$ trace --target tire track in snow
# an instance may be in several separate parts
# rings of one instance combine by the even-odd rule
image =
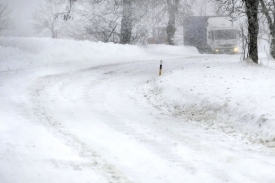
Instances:
[[[167,127],[167,122],[164,116],[160,116],[160,120],[156,122],[157,118],[153,117],[144,122],[140,120],[138,115],[131,115],[131,119],[125,118],[122,110],[118,110],[121,106],[110,102],[113,96],[109,96],[110,92],[115,92],[115,96],[122,99],[121,103],[125,102],[125,106],[132,106],[130,100],[125,100],[125,93],[121,97],[119,90],[123,90],[124,80],[128,79],[138,73],[140,77],[140,71],[134,70],[129,65],[125,68],[121,67],[117,68],[113,66],[105,66],[91,70],[87,69],[69,75],[67,74],[42,78],[41,79],[42,84],[41,89],[35,96],[41,99],[45,93],[41,94],[41,92],[46,92],[49,87],[55,87],[53,83],[59,86],[58,92],[65,98],[70,102],[85,101],[85,105],[90,106],[89,110],[96,113],[98,121],[109,126],[113,129],[138,141],[155,155],[169,162],[172,167],[179,167],[183,171],[189,171],[190,174],[194,174],[198,167],[215,177],[216,182],[226,182],[230,178],[222,165],[224,164],[213,165],[208,160],[200,159],[200,155],[192,154],[193,164],[184,153],[187,149],[177,152],[178,146],[186,145],[191,147],[204,155],[211,154],[219,154],[216,148],[200,142],[205,136],[201,138],[190,138],[190,132],[181,129],[187,128],[188,130],[197,128],[189,124],[183,124],[178,120],[171,122],[170,127]],[[68,143],[79,151],[90,156],[91,161],[97,160],[100,165],[93,166],[101,172],[105,172],[107,177],[121,173],[115,167],[116,173],[107,173],[103,167],[110,164],[101,162],[107,162],[101,157],[97,157],[98,153],[95,152],[96,157],[93,156],[94,151],[76,137],[61,126],[56,130],[57,121],[47,120],[46,124],[50,126],[49,128],[55,132]],[[76,93],[76,96],[70,96],[69,92],[73,92],[77,82],[82,82]],[[46,109],[40,109],[41,121],[49,115]],[[243,180],[254,183],[257,179],[247,176]],[[119,182],[130,181],[125,178],[120,180],[108,178],[109,181]],[[239,161],[234,157],[228,157],[228,161]],[[60,84],[60,81],[65,78],[67,83]],[[97,73],[94,80],[92,73]],[[212,138],[211,141],[217,141],[221,140]],[[111,113],[111,108],[117,109]],[[200,130],[196,129],[196,133],[200,133]],[[179,145],[173,145],[174,141]],[[39,104],[38,108],[44,107]],[[99,110],[98,106],[104,107]],[[168,116],[167,120],[172,120]],[[161,135],[163,139],[158,139]],[[226,137],[222,140],[228,140]],[[201,151],[207,151],[206,154]],[[42,85],[46,83],[46,87]],[[86,81],[81,81],[85,78]],[[214,135],[209,133],[209,136]],[[129,72],[131,69],[133,73]]]
[[[117,71],[105,71],[111,68],[107,66],[103,68],[102,76],[98,80],[90,82],[86,85],[85,89],[81,95],[82,100],[92,104],[90,111],[97,111],[100,116],[101,122],[107,125],[120,133],[124,134],[129,135],[134,139],[142,143],[153,153],[158,156],[164,159],[172,164],[177,167],[183,167],[191,173],[194,173],[194,167],[184,160],[180,161],[181,157],[169,150],[172,144],[160,143],[153,138],[154,134],[148,134],[144,136],[145,134],[135,128],[137,126],[132,126],[126,123],[123,118],[113,114],[107,115],[103,112],[102,114],[96,109],[97,103],[101,103],[107,100],[104,96],[99,86],[105,86],[104,82],[112,83],[119,78],[111,76]],[[39,104],[38,104],[37,109],[41,115],[39,120],[44,121],[47,119],[47,121],[42,123],[49,129],[57,136],[60,138],[65,138],[66,144],[77,148],[79,152],[91,154],[92,158],[98,157],[98,153],[93,152],[87,148],[87,145],[83,143],[77,138],[75,136],[68,132],[56,121],[47,113],[46,109]],[[85,78],[88,76],[85,74],[91,71],[84,71],[84,76],[78,76],[83,74],[83,69],[81,73],[77,73],[70,75],[67,74],[59,76],[50,76],[42,78],[38,82],[42,86],[36,86],[41,89],[36,89],[36,94],[35,94],[38,99],[35,103],[39,103],[39,98],[45,95],[45,89],[52,87],[52,83],[56,83],[57,80],[63,80],[57,78],[59,77],[64,78],[69,77],[70,79],[65,83],[63,82],[62,84],[58,83],[59,87],[61,93],[67,90],[71,90],[70,85],[72,81],[71,79],[75,80],[74,83],[79,80],[74,78]],[[132,118],[133,121],[137,120],[137,118]],[[146,129],[146,126],[142,126],[141,128]],[[98,87],[99,87],[99,90],[93,90]],[[98,164],[97,161],[92,164]],[[69,100],[74,100],[70,98]]]
[[[137,117],[132,119],[136,124],[140,124],[138,128],[132,123],[125,121],[125,118],[118,115],[118,113],[115,113],[108,116],[101,114],[106,118],[102,121],[118,131],[127,134],[131,134],[135,139],[141,141],[149,149],[156,154],[169,161],[178,165],[178,166],[185,167],[185,170],[190,170],[191,174],[192,173],[196,172],[196,165],[199,165],[199,167],[205,167],[205,171],[210,173],[216,177],[216,178],[226,183],[229,178],[227,172],[222,165],[213,166],[211,163],[203,161],[198,160],[194,165],[188,161],[180,155],[170,150],[175,149],[171,144],[165,142],[173,142],[181,143],[183,142],[199,150],[201,147],[201,151],[206,151],[211,154],[219,154],[216,148],[206,145],[205,143],[195,142],[196,138],[190,139],[187,135],[181,134],[184,133],[172,128],[167,131],[167,124],[159,125],[164,121],[158,121],[158,124],[156,123],[147,122],[145,127]],[[129,68],[126,68],[126,71],[120,68],[119,71],[114,68],[110,68],[111,71],[109,71],[110,75],[108,78],[104,78],[105,85],[119,87],[124,84],[123,80],[134,75],[139,75],[138,70],[132,70],[133,73],[129,72]],[[97,87],[98,91],[93,91],[86,92],[85,99],[89,99],[91,103],[95,103],[98,101],[105,101],[109,99],[99,91],[104,91],[103,88],[98,88]],[[182,124],[182,120],[178,125],[178,119],[177,122],[172,122],[172,126],[183,129],[188,126],[192,129],[196,128],[198,134],[201,130],[205,134],[205,129],[197,129],[198,125],[193,123],[189,124]],[[234,142],[236,139],[229,137],[225,132],[224,138],[220,139],[220,138],[215,139],[210,136],[219,137],[215,133],[216,132],[209,129],[209,135],[212,141],[232,140],[232,144],[236,151],[239,147],[234,147]],[[142,131],[136,130],[144,128],[145,131],[149,127],[158,130],[158,134],[151,134],[147,135]],[[163,142],[154,140],[154,135],[161,135],[166,138]],[[238,157],[229,157],[226,161],[231,162],[229,161],[235,162],[239,161]],[[247,181],[253,182],[256,180],[252,177],[246,176]],[[113,105],[113,108],[119,107],[120,106]],[[210,171],[207,167],[213,167]],[[101,97],[101,99],[96,98],[93,96]],[[100,86],[105,86],[102,82]],[[202,141],[204,139],[198,138]],[[250,148],[249,146],[243,148]],[[169,117],[166,119],[171,120]],[[131,106],[126,104],[125,106]],[[134,68],[137,66],[135,64]],[[214,134],[211,134],[212,131]],[[160,117],[163,118],[164,116]]]
[[[174,131],[176,129],[167,129],[167,124],[162,124],[154,122],[148,122],[144,124],[136,117],[129,119],[135,122],[135,123],[125,120],[125,116],[121,116],[116,113],[108,114],[102,112],[101,117],[101,121],[106,124],[110,127],[120,132],[125,134],[142,143],[148,149],[156,155],[168,161],[172,166],[184,168],[184,170],[189,172],[191,174],[195,174],[197,170],[195,166],[201,162],[201,166],[205,166],[203,161],[197,160],[199,161],[191,163],[188,160],[189,157],[185,157],[178,152],[177,151],[177,145],[184,142],[192,146],[197,149],[201,148],[199,142],[184,135],[180,132],[178,133]],[[121,71],[116,70],[113,68],[108,68],[112,71],[107,72],[110,76],[105,77],[98,81],[99,88],[93,89],[85,88],[86,90],[85,94],[83,95],[84,99],[90,101],[88,102],[94,104],[98,102],[107,101],[108,103],[108,98],[102,92],[107,85],[110,89],[110,85],[119,86],[127,76],[130,76],[136,74],[134,70],[131,71],[135,73],[133,73],[126,71],[126,75],[121,76]],[[207,172],[212,172],[219,179],[226,181],[228,178],[224,170],[217,168],[213,170],[204,169]],[[149,126],[159,132],[157,133],[151,131],[147,132]],[[177,127],[184,129],[184,125],[180,124],[177,120]],[[156,136],[163,136],[163,141],[156,140]],[[213,151],[212,147],[208,147],[208,151]],[[96,108],[92,106],[92,110],[96,110]],[[107,106],[112,105],[110,102]],[[168,142],[176,142],[174,143],[166,143]],[[104,80],[105,84],[101,82]],[[100,88],[101,85],[104,88]],[[113,108],[116,108],[115,104]],[[172,126],[175,124],[174,121]],[[139,124],[137,128],[137,124]]]
[[[84,143],[71,133],[67,131],[61,124],[60,122],[55,120],[51,115],[47,113],[47,111],[41,102],[41,98],[47,95],[47,93],[44,93],[47,88],[51,87],[51,82],[52,78],[60,77],[60,75],[55,76],[49,76],[43,77],[38,79],[37,83],[32,86],[30,94],[32,96],[33,110],[35,112],[35,116],[44,127],[48,130],[56,137],[64,141],[65,144],[74,149],[78,152],[80,157],[87,159],[89,159],[89,163],[71,163],[70,166],[74,167],[74,169],[81,167],[87,167],[91,168],[97,172],[97,173],[102,174],[106,178],[109,183],[133,183],[125,177],[122,172],[118,170],[115,166],[109,163],[94,150],[90,147]],[[58,164],[65,164],[60,161],[56,161],[52,160],[52,163],[57,166],[61,166]]]

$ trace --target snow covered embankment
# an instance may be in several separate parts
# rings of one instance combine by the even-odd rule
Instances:
[[[275,73],[273,69],[267,68],[261,66],[251,65],[244,62],[218,62],[208,62],[202,63],[190,63],[180,70],[168,73],[161,77],[145,85],[142,90],[146,93],[145,96],[157,107],[176,116],[183,117],[189,120],[199,122],[199,124],[207,128],[217,128],[233,135],[244,135],[254,142],[260,142],[273,147],[275,146]]]
[[[62,40],[56,40],[48,38],[6,38],[2,37],[0,40],[0,72],[3,71],[19,70],[31,68],[42,67],[54,64],[67,63],[88,64],[91,66],[96,66],[110,64],[115,64],[125,62],[140,61],[160,59],[185,57],[185,56],[198,54],[197,50],[192,47],[186,47],[180,46],[176,47],[163,45],[151,45],[146,47],[129,45],[122,45],[110,43],[98,43],[86,41]]]

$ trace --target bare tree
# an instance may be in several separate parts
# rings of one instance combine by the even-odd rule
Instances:
[[[96,41],[109,42],[113,42],[117,43],[119,42],[119,38],[118,27],[119,26],[118,22],[118,18],[114,16],[115,17],[109,17],[109,18],[98,15],[90,19],[88,24],[85,25],[85,28],[88,34],[91,35],[92,35],[92,39]]]
[[[244,60],[249,57],[248,52],[248,47],[249,43],[248,38],[248,29],[247,31],[248,24],[246,19],[244,22],[243,20],[240,24],[239,22],[240,30],[240,31],[239,35],[241,39],[242,44],[243,56],[243,60]]]
[[[178,12],[178,8],[179,6],[180,0],[167,0],[168,14],[169,15],[167,27],[166,31],[168,36],[168,44],[170,45],[174,45],[174,37],[176,30],[176,17]]]
[[[175,43],[174,38],[177,24],[178,24],[182,25],[184,21],[184,17],[189,16],[192,14],[191,9],[191,2],[188,0],[161,0],[155,1],[153,0],[154,3],[152,9],[156,9],[158,12],[154,15],[156,20],[161,23],[166,23],[166,25],[167,41],[169,45],[174,45]]]
[[[76,32],[74,27],[70,33],[74,37],[80,39],[88,39],[93,41],[112,42],[124,44],[131,44],[146,43],[146,39],[149,37],[147,13],[148,12],[147,5],[147,0],[132,1],[126,2],[122,0],[83,0],[77,2],[74,11],[77,14],[74,18],[78,20],[73,22],[83,29],[79,32],[79,28]]]
[[[258,63],[258,39],[259,27],[258,14],[259,4],[259,0],[243,0],[244,4],[245,3],[247,19],[248,19],[248,26],[249,44],[249,51],[248,49],[249,57],[254,61],[252,62]]]
[[[122,13],[121,25],[120,38],[120,43],[125,44],[141,42],[146,42],[144,38],[148,39],[148,32],[149,32],[147,28],[148,16],[151,0],[141,0],[137,1],[127,0],[123,0],[122,3],[122,8],[123,6]]]
[[[123,0],[123,9],[122,13],[121,28],[120,43],[123,44],[129,44],[131,41],[132,32],[133,24],[132,26],[133,12],[133,1],[131,0]]]
[[[249,57],[254,61],[252,62],[258,63],[258,43],[259,23],[258,15],[259,5],[259,0],[216,0],[216,1],[219,5],[219,11],[227,12],[229,16],[230,15],[233,16],[238,17],[242,16],[244,14],[246,15],[248,24],[248,43],[249,41],[248,48],[248,53]]]
[[[190,16],[193,14],[192,9],[192,5],[193,1],[185,0],[150,0],[149,6],[150,10],[148,19],[151,19],[151,24],[155,27],[159,29],[161,29],[165,26],[166,27],[166,31],[167,43],[171,45],[175,44],[174,36],[175,36],[176,28],[178,25],[183,26],[184,19],[188,16]]]
[[[267,20],[264,15],[261,15],[259,18],[259,34],[258,38],[265,41],[269,44],[271,44],[271,39],[272,39],[269,28],[267,21]]]
[[[273,58],[275,58],[275,1],[273,0],[259,0],[261,5],[261,12],[265,15],[269,29],[269,34],[271,38],[270,43],[270,53]]]
[[[9,16],[11,12],[11,10],[9,10],[8,6],[4,4],[0,3],[0,33],[4,30],[9,28],[10,24],[10,21]]]
[[[119,43],[120,35],[119,30],[121,18],[120,14],[120,10],[121,4],[119,1],[111,0],[81,0],[83,1],[78,0],[74,8],[73,14],[74,18],[71,22],[73,22],[71,26],[69,26],[69,35],[77,39],[87,39],[92,41],[111,42]]]
[[[207,12],[207,6],[208,0],[196,0],[195,2],[194,0],[193,8],[196,15],[201,16],[206,16]]]
[[[190,4],[191,0],[187,0],[183,1],[177,0],[178,2],[172,8],[178,12],[170,11],[170,13],[175,15],[171,15],[169,26],[167,26],[169,19],[169,14],[167,0],[141,0],[137,1],[129,0],[78,0],[74,9],[75,14],[73,23],[74,22],[77,28],[70,27],[70,35],[79,39],[87,39],[95,41],[112,42],[124,44],[136,44],[140,43],[144,44],[147,43],[154,26],[159,23],[163,26],[169,27],[169,30],[175,30],[175,24],[179,23],[182,24],[183,17],[190,14],[191,8],[186,6]],[[173,31],[168,31],[171,36],[171,41],[173,41],[174,34]],[[170,0],[173,4],[174,0]],[[175,22],[173,19],[174,16]]]
[[[37,7],[33,13],[32,17],[33,19],[33,25],[35,29],[39,32],[43,31],[44,30],[49,30],[52,38],[57,38],[58,35],[66,26],[67,25],[65,20],[67,20],[66,16],[65,16],[64,12],[66,12],[66,6],[65,1],[61,0],[45,0],[44,3]]]

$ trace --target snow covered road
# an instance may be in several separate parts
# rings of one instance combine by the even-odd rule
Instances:
[[[274,183],[275,178],[274,135],[275,126],[274,83],[275,74],[273,69],[239,62],[240,57],[231,55],[200,55],[195,48],[182,46],[150,45],[146,47],[138,46],[97,43],[82,41],[27,38],[0,38],[0,183],[145,183],[176,183],[180,182],[195,183],[207,182],[212,183],[236,182],[259,183]],[[159,60],[164,59],[162,77],[158,77]],[[274,65],[275,61],[270,61],[269,65]]]
[[[119,183],[148,183],[207,182],[212,183],[227,182],[272,183],[275,179],[275,160],[274,153],[269,149],[265,147],[214,129],[207,129],[202,126],[162,112],[158,107],[152,105],[145,95],[139,88],[157,77],[159,61],[147,61],[122,64],[104,65],[97,67],[74,68],[74,66],[67,64],[25,71],[1,73],[1,104],[3,108],[1,116],[6,116],[5,123],[1,123],[1,128],[13,133],[0,135],[1,140],[0,162],[1,160],[0,182],[7,183],[24,182],[56,182],[61,183],[80,182],[102,183],[106,182]],[[184,59],[166,61],[164,65],[164,72],[172,71],[180,68],[191,62],[205,63],[208,57],[198,56]],[[212,56],[216,60],[227,62],[229,56]],[[20,120],[20,126],[16,126]],[[236,59],[233,55],[231,60]]]

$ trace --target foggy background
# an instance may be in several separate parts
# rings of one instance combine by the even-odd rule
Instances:
[[[1,34],[1,36],[22,37],[50,37],[50,34],[47,32],[43,32],[39,33],[33,29],[32,23],[32,19],[31,17],[34,10],[39,4],[43,3],[44,0],[0,0],[0,2],[7,4],[12,11],[11,16],[11,28],[7,30],[4,30]],[[205,11],[206,15],[214,15],[213,4],[208,2],[206,6],[200,7],[199,6],[201,12],[201,8],[207,10]],[[198,3],[201,0],[197,0]]]
[[[12,8],[11,19],[11,28],[8,30],[3,31],[2,35],[5,36],[22,37],[39,36],[43,36],[40,34],[38,34],[33,30],[31,22],[31,15],[36,6],[40,3],[44,1],[42,0],[0,0],[0,2],[3,2],[8,5],[11,10]]]

